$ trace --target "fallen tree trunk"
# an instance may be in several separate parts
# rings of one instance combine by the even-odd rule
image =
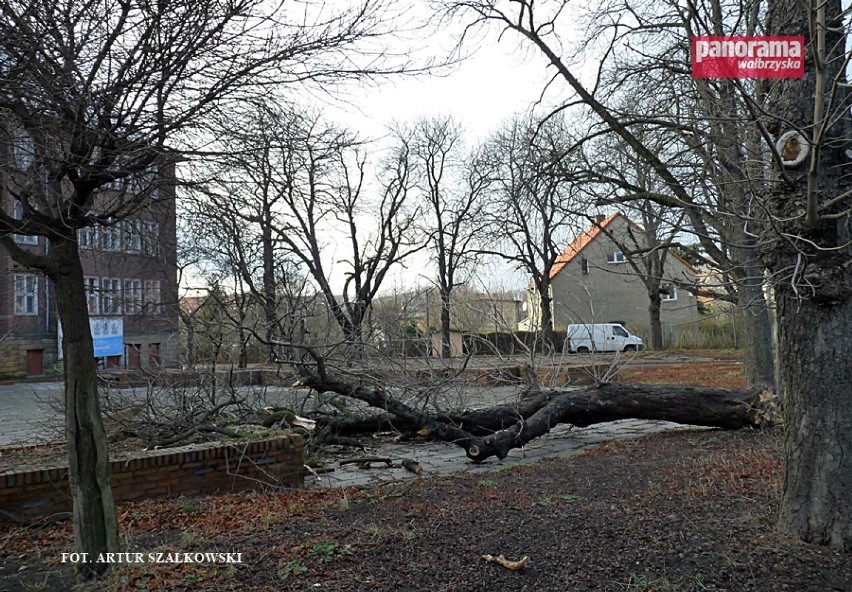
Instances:
[[[566,423],[581,427],[622,419],[661,420],[684,424],[729,429],[739,429],[749,427],[764,427],[774,423],[776,414],[774,397],[755,392],[690,386],[606,385],[599,387],[560,393],[533,415],[509,428],[479,439],[466,449],[467,455],[478,463],[492,456],[505,459],[511,449],[520,447],[550,431],[556,425]]]
[[[664,420],[683,424],[734,429],[766,426],[775,422],[776,412],[773,396],[751,391],[722,389],[694,386],[663,386],[611,384],[571,391],[548,391],[515,405],[508,405],[456,415],[432,416],[420,412],[392,397],[381,387],[351,384],[336,378],[306,373],[301,382],[321,392],[329,391],[358,399],[389,414],[398,427],[423,430],[431,437],[456,444],[464,449],[471,460],[481,462],[493,456],[504,459],[512,449],[521,447],[563,423],[581,427],[622,419]]]
[[[541,393],[517,404],[506,404],[479,410],[473,410],[462,413],[440,413],[430,417],[444,423],[452,424],[476,436],[484,436],[509,427],[530,416],[546,405],[550,398],[548,393]],[[324,428],[335,435],[350,436],[373,432],[392,431],[413,432],[423,427],[421,419],[412,420],[389,413],[379,413],[368,417],[347,417],[341,418],[325,414],[311,415]]]

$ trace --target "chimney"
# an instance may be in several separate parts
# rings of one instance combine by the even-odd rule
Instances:
[[[603,214],[600,214],[596,215],[596,223],[599,225],[603,223],[606,218],[607,217]]]

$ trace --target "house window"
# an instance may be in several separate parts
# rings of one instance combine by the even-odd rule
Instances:
[[[581,260],[581,272],[584,276],[589,274],[589,263],[587,259],[583,258]]]
[[[608,263],[623,263],[626,261],[625,256],[623,252],[619,250],[615,250],[615,251],[608,253],[607,259]]]
[[[142,280],[138,279],[125,279],[123,288],[124,290],[124,302],[126,314],[138,314],[142,312],[143,302],[143,289]]]
[[[121,289],[122,285],[121,279],[115,278],[103,278],[101,282],[101,300],[102,314],[109,315],[118,315],[122,313]]]
[[[146,256],[156,257],[159,253],[159,224],[155,222],[149,222],[147,221],[143,223],[142,236],[142,251]]]
[[[142,222],[137,219],[129,219],[122,222],[124,245],[124,250],[129,253],[139,253],[142,249]]]
[[[77,230],[78,247],[82,249],[94,249],[98,247],[98,228],[95,226],[88,226]]]
[[[137,368],[141,367],[141,354],[142,344],[134,344],[128,343],[126,346],[126,359],[128,368]]]
[[[38,314],[38,276],[34,274],[14,274],[14,311],[15,315],[24,316],[33,316]]]
[[[111,225],[103,227],[101,233],[101,246],[104,251],[117,251],[121,250],[121,226],[117,224],[113,223]]]
[[[84,277],[84,283],[85,287],[88,310],[89,315],[98,315],[100,311],[100,305],[99,278],[95,277]]]
[[[14,155],[15,165],[20,169],[28,169],[35,162],[35,148],[33,140],[29,133],[22,128],[17,128],[14,133]]]
[[[662,287],[662,289],[667,291],[661,294],[661,301],[677,301],[678,297],[676,286],[672,285],[667,285]]]
[[[144,307],[147,312],[154,314],[161,312],[161,289],[159,280],[145,280],[144,285]]]
[[[38,245],[39,240],[37,236],[18,234],[14,234],[14,241],[19,244]],[[16,220],[23,220],[23,209],[22,204],[17,200],[14,205],[13,214],[13,218]]]
[[[149,358],[148,363],[150,368],[154,369],[159,368],[161,363],[160,350],[160,343],[149,343]]]

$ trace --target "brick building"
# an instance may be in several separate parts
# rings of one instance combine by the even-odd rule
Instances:
[[[84,228],[77,233],[85,277],[89,312],[96,353],[103,368],[139,368],[154,369],[175,364],[177,354],[177,290],[175,190],[173,168],[163,167],[148,175],[103,189],[96,200],[95,207],[123,191],[147,191],[146,208],[113,224]],[[49,279],[20,265],[0,246],[0,377],[18,377],[61,372],[61,335],[54,293]],[[20,218],[19,205],[12,195],[9,175],[0,169],[0,202],[5,212]],[[39,254],[49,254],[50,244],[44,237],[16,235],[12,238],[20,246]],[[7,164],[19,161],[11,149],[1,157]]]

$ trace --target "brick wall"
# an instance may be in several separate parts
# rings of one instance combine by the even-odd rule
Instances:
[[[304,480],[303,456],[304,442],[300,436],[289,435],[243,444],[196,444],[163,450],[141,452],[111,462],[113,490],[116,502],[155,497],[189,496],[224,491],[262,488],[268,486],[302,487]],[[0,473],[0,508],[16,517],[26,520],[71,510],[71,499],[68,490],[68,471],[67,464],[41,467],[25,467]],[[7,518],[0,514],[0,522]]]

